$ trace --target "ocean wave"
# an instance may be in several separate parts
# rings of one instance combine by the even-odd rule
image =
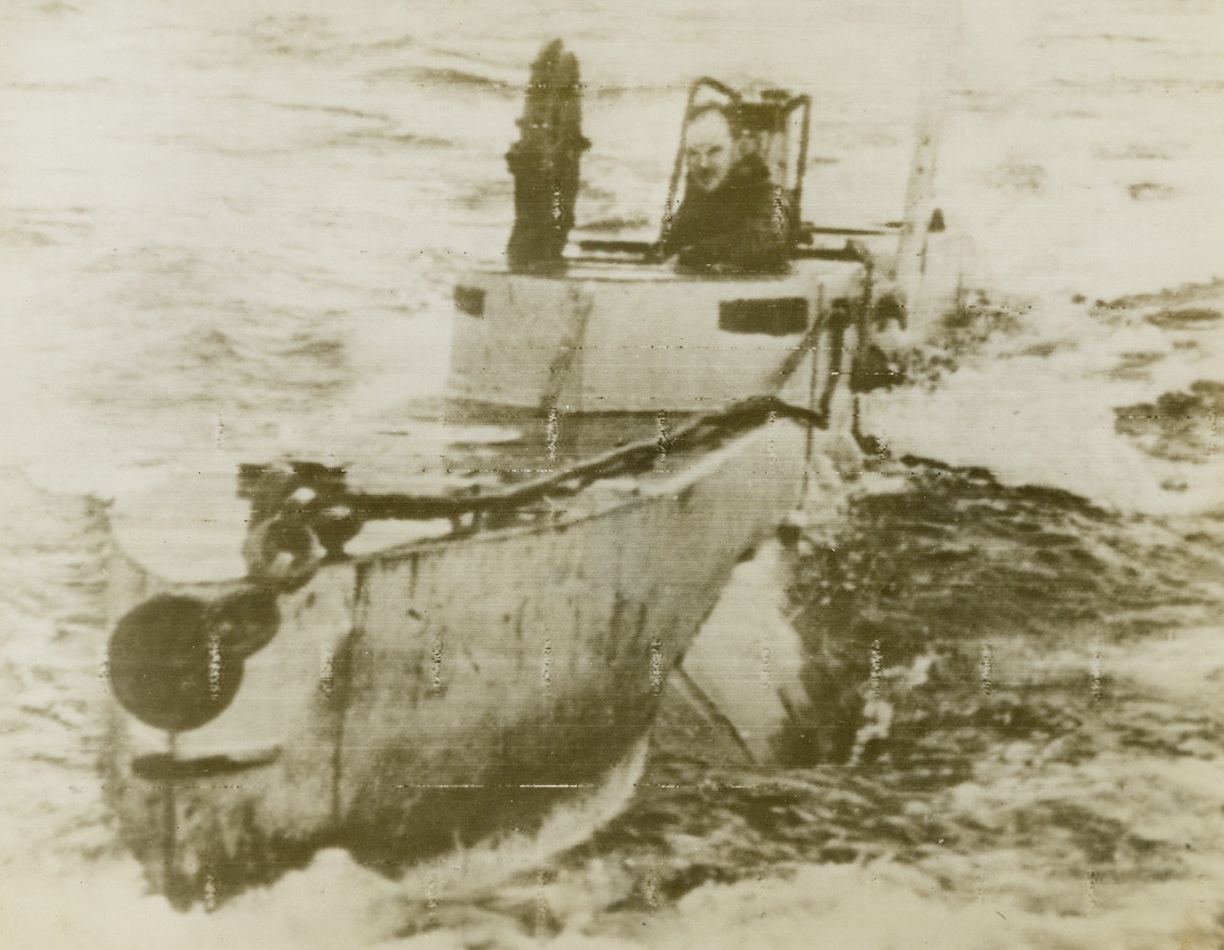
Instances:
[[[406,65],[379,68],[366,73],[367,79],[380,80],[395,80],[433,89],[460,88],[473,88],[509,97],[518,96],[526,80],[524,76],[519,82],[512,82],[504,78],[494,77],[474,70],[443,66]]]

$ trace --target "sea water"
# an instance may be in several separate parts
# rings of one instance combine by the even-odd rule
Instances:
[[[12,946],[579,946],[1137,947],[1218,945],[1224,874],[1222,826],[1219,441],[1220,309],[1224,65],[1217,53],[1224,13],[1207,0],[1151,0],[910,5],[880,2],[432,3],[255,0],[244,5],[13,1],[0,10],[0,267],[3,587],[0,593],[2,933]],[[162,481],[291,453],[344,462],[397,457],[425,464],[455,432],[436,407],[446,375],[451,283],[465,263],[501,253],[513,211],[505,163],[530,59],[553,36],[562,36],[582,61],[588,138],[578,219],[651,236],[662,205],[687,84],[700,75],[784,86],[814,96],[805,217],[821,224],[867,226],[900,216],[917,114],[935,108],[944,120],[936,187],[977,308],[924,341],[905,339],[912,385],[865,403],[864,424],[890,454],[862,474],[843,517],[814,528],[791,596],[796,626],[811,652],[811,707],[789,738],[790,768],[734,770],[654,761],[627,813],[586,843],[497,882],[379,878],[336,852],[211,914],[172,912],[119,847],[97,780],[104,503]]]

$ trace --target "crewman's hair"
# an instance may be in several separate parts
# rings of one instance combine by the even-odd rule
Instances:
[[[693,106],[688,113],[685,123],[686,128],[705,115],[713,113],[719,115],[724,119],[733,138],[737,138],[741,131],[738,112],[733,103],[708,100]]]

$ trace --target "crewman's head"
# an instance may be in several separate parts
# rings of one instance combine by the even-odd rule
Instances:
[[[715,190],[724,182],[733,164],[734,158],[734,140],[730,120],[726,112],[718,105],[710,105],[697,111],[687,126],[685,136],[685,151],[689,183],[701,191],[708,192]]]

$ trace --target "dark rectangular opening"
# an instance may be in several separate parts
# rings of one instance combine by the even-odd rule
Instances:
[[[808,301],[802,297],[729,300],[720,302],[719,315],[719,328],[727,332],[781,336],[804,332],[808,327]]]
[[[482,317],[484,313],[486,292],[483,288],[479,288],[460,285],[455,285],[453,297],[455,305],[459,311],[475,317]]]

